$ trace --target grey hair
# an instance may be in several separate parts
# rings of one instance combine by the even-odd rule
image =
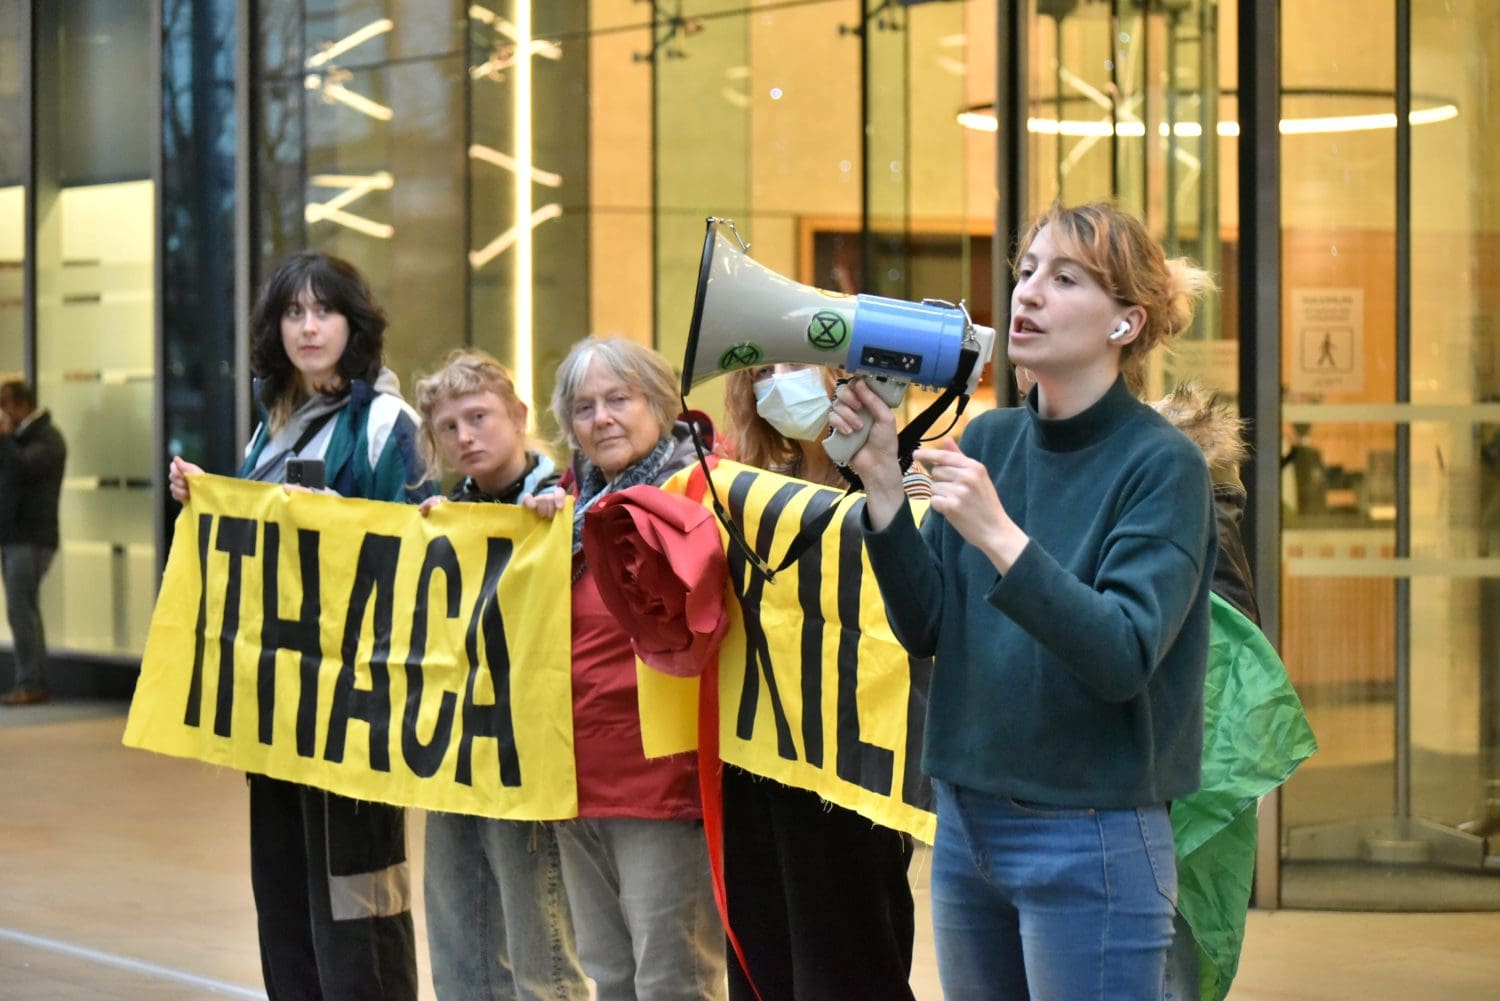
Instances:
[[[572,427],[571,415],[578,391],[596,359],[606,371],[645,394],[647,402],[657,419],[660,435],[665,436],[673,426],[680,408],[676,376],[663,357],[649,347],[623,337],[615,336],[602,338],[592,336],[575,343],[557,369],[551,400],[551,410],[570,450],[577,451],[578,445]]]

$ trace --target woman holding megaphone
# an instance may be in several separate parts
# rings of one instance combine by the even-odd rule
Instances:
[[[1129,391],[1126,375],[1140,370],[1149,351],[1185,329],[1208,278],[1182,260],[1168,260],[1140,221],[1107,204],[1045,212],[1019,242],[1008,344],[1010,361],[1037,377],[1024,407],[990,410],[970,423],[960,440],[915,452],[933,478],[931,513],[919,530],[902,490],[892,414],[867,385],[841,387],[830,421],[844,433],[870,425],[869,442],[849,460],[867,488],[867,545],[893,630],[912,654],[934,657],[923,766],[935,781],[939,820],[932,860],[932,908],[940,974],[945,995],[954,998],[1129,999],[1160,997],[1177,887],[1167,803],[1197,788],[1202,747],[1203,685],[1216,540],[1209,474],[1199,449]]]

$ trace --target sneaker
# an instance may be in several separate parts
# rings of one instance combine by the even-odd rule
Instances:
[[[51,695],[45,690],[41,689],[15,688],[0,698],[0,704],[7,706],[21,706],[42,703],[48,701]]]

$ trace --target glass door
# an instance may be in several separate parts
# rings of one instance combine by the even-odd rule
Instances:
[[[1110,198],[1143,218],[1173,256],[1185,256],[1209,270],[1221,289],[1232,292],[1236,281],[1238,230],[1235,175],[1237,130],[1234,90],[1234,4],[1203,0],[1131,4],[1117,0],[1036,0],[1028,6],[1026,155],[1028,160],[1025,218],[1038,213],[1054,200],[1070,205]],[[1190,379],[1232,400],[1238,384],[1236,302],[1232,296],[1211,298],[1200,310],[1194,329],[1181,338],[1171,356],[1158,352],[1144,393],[1148,398],[1159,398],[1173,385]]]
[[[1315,0],[1282,4],[1283,503],[1282,649],[1323,748],[1290,782],[1283,796],[1282,902],[1292,906],[1403,909],[1500,907],[1500,880],[1492,878],[1500,826],[1496,618],[1500,564],[1500,376],[1495,355],[1500,344],[1500,188],[1491,169],[1499,88],[1492,75],[1469,71],[1500,57],[1500,14],[1480,0]]]

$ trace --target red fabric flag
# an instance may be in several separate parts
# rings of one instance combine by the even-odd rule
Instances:
[[[651,668],[679,677],[697,676],[715,656],[730,623],[725,598],[727,563],[715,516],[701,504],[650,485],[639,485],[601,498],[585,516],[582,537],[584,556],[592,570],[605,606],[629,629],[634,653]]]

